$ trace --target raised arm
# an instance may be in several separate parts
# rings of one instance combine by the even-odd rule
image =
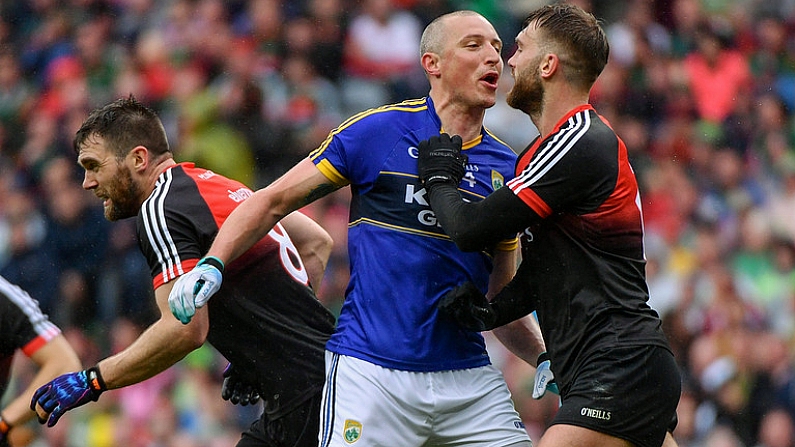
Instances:
[[[207,255],[216,257],[225,263],[232,261],[246,251],[269,232],[277,222],[292,212],[337,189],[315,166],[313,162],[307,158],[297,164],[281,177],[266,187],[257,191],[233,211],[221,227]]]
[[[492,246],[500,241],[514,236],[540,217],[528,207],[507,187],[500,188],[481,201],[475,202],[465,202],[458,191],[457,187],[465,171],[466,157],[461,151],[461,138],[457,136],[450,137],[444,133],[421,142],[418,147],[418,170],[420,179],[428,194],[430,204],[442,227],[462,251],[479,251]]]
[[[297,164],[281,177],[268,186],[256,192],[237,207],[229,216],[220,229],[211,247],[206,255],[198,264],[196,268],[178,279],[169,297],[169,304],[172,314],[183,323],[189,322],[198,307],[202,307],[221,286],[224,265],[241,255],[269,232],[277,222],[295,210],[341,187],[334,184],[307,158]]]

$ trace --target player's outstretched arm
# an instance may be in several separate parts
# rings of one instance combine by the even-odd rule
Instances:
[[[268,233],[276,223],[295,210],[339,188],[330,182],[326,176],[307,158],[297,164],[281,177],[268,186],[256,192],[237,207],[228,217],[221,227],[204,259],[213,258],[223,265],[230,262],[242,254]],[[220,287],[223,271],[220,276],[209,270],[191,275],[190,273],[179,278],[169,298],[171,311],[176,318],[184,323],[189,322],[198,307],[203,306]],[[207,278],[214,279],[207,282]]]
[[[455,156],[460,150],[460,138],[444,138],[445,134],[418,143],[418,169],[420,180],[427,191],[430,204],[446,234],[452,239],[462,251],[480,251],[492,246],[500,241],[514,237],[532,222],[538,219],[537,215],[527,206],[507,186],[497,190],[480,202],[465,202],[458,191],[457,186],[464,169],[459,163],[466,163],[466,159],[460,159]]]
[[[34,394],[31,403],[31,409],[36,409],[38,404],[46,413],[48,426],[54,426],[65,412],[98,399],[101,393],[108,389],[121,388],[150,378],[172,366],[192,351],[202,345],[206,339],[209,329],[209,320],[206,309],[199,310],[189,325],[184,325],[172,317],[168,305],[168,297],[173,281],[158,287],[154,292],[161,315],[159,319],[145,330],[132,344],[122,351],[101,361],[95,366],[86,370],[63,375],[39,388]]]

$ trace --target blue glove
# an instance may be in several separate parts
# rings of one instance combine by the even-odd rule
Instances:
[[[545,352],[538,356],[536,372],[534,379],[534,386],[532,396],[535,399],[539,399],[543,397],[547,390],[559,395],[559,389],[555,381],[554,374],[550,368],[551,364],[548,354]]]
[[[229,401],[233,404],[238,405],[245,406],[249,404],[253,405],[257,403],[260,399],[259,391],[253,386],[241,380],[239,376],[235,374],[235,370],[230,362],[223,372],[224,381],[222,387],[222,398]]]
[[[38,403],[50,416],[47,421],[47,427],[53,427],[65,412],[83,405],[91,401],[97,401],[101,393],[107,389],[96,366],[83,371],[70,373],[59,376],[36,390],[31,401],[30,407],[34,412]]]
[[[207,302],[221,287],[224,264],[220,259],[210,256],[201,259],[193,270],[179,277],[170,292],[168,300],[170,309],[173,315],[184,324],[189,323],[198,308],[204,306]]]

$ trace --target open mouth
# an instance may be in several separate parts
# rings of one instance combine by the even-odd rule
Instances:
[[[499,75],[495,72],[490,72],[479,79],[484,82],[493,88],[497,88],[498,81],[499,79]]]

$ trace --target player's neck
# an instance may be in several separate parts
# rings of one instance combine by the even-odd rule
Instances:
[[[442,124],[442,130],[451,135],[459,135],[464,142],[471,141],[481,134],[485,109],[460,106],[452,102],[438,104],[434,103],[436,107],[436,112],[440,119]]]
[[[557,95],[546,93],[544,101],[544,105],[541,112],[538,117],[531,117],[534,123],[542,136],[549,135],[561,119],[575,108],[588,104],[589,100],[588,94],[569,92]]]

